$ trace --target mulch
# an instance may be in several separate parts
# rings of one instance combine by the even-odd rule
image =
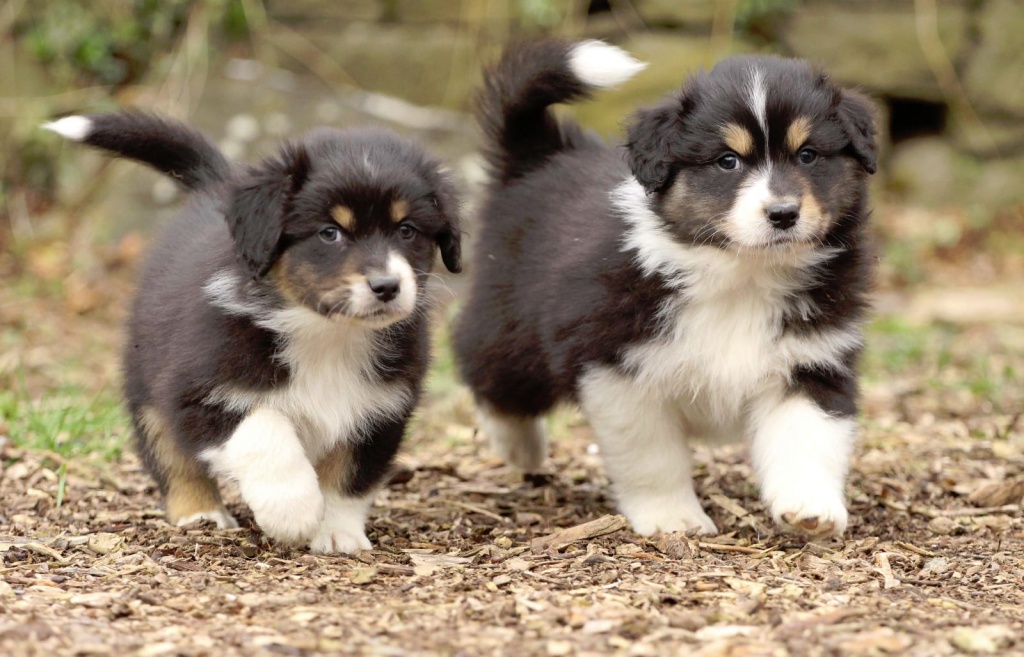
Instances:
[[[723,533],[710,538],[670,534],[646,540],[631,533],[611,505],[598,457],[587,452],[592,437],[578,415],[562,413],[547,474],[523,479],[494,460],[466,421],[416,427],[399,471],[375,504],[368,533],[375,549],[350,558],[317,556],[267,543],[232,490],[226,497],[242,528],[222,531],[203,524],[179,529],[164,522],[154,487],[131,454],[112,464],[66,461],[57,455],[19,449],[0,439],[0,653],[14,657],[45,655],[507,655],[690,654],[703,656],[1024,654],[1024,419],[980,410],[966,416],[928,407],[924,392],[897,392],[881,385],[867,390],[864,437],[848,487],[852,522],[845,538],[813,542],[775,532],[758,499],[742,447],[697,449],[698,486],[707,510]],[[468,417],[466,399],[459,399],[449,417]]]

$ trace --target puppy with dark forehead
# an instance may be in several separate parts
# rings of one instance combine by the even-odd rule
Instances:
[[[224,528],[238,526],[222,503],[215,476],[235,479],[260,528],[269,536],[284,543],[305,544],[318,553],[349,553],[371,547],[363,528],[374,491],[387,473],[419,395],[428,360],[428,278],[437,250],[450,272],[461,269],[456,194],[441,165],[412,143],[388,132],[317,129],[260,164],[243,169],[230,164],[203,135],[182,124],[136,113],[63,118],[45,126],[64,136],[149,165],[171,177],[191,192],[186,209],[158,239],[146,264],[130,319],[124,354],[125,392],[141,455],[166,498],[168,521],[181,525],[205,518]]]
[[[525,471],[539,467],[547,448],[541,417],[560,401],[578,402],[593,428],[619,507],[640,535],[673,531],[716,532],[694,491],[690,440],[747,440],[764,502],[781,527],[813,534],[842,534],[848,523],[843,490],[855,434],[858,363],[871,262],[866,245],[866,177],[877,168],[872,109],[866,98],[836,86],[805,62],[769,57],[736,57],[689,78],[678,93],[632,116],[625,150],[612,148],[551,112],[550,105],[578,99],[627,79],[644,67],[618,48],[598,42],[544,41],[510,48],[486,75],[479,110],[492,178],[483,209],[470,296],[459,317],[454,340],[461,371],[477,398],[480,426],[499,455]]]

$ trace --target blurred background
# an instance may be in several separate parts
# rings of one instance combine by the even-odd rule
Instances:
[[[271,153],[279,140],[315,125],[384,124],[416,138],[450,162],[467,197],[466,232],[473,237],[473,203],[482,180],[477,131],[468,114],[481,66],[495,58],[505,40],[544,34],[607,39],[651,64],[649,69],[624,87],[569,110],[585,124],[614,140],[630,111],[676,88],[687,74],[733,53],[758,52],[804,57],[824,65],[838,82],[862,88],[877,101],[884,164],[873,181],[874,229],[879,241],[878,316],[872,325],[865,369],[865,424],[885,429],[930,426],[936,418],[961,418],[963,436],[996,443],[1020,434],[1024,381],[1024,14],[1017,0],[89,0],[3,0],[0,11],[0,441],[68,456],[118,457],[128,432],[119,403],[118,350],[138,264],[154,228],[174,213],[180,199],[174,185],[137,165],[112,161],[39,130],[40,123],[61,115],[135,107],[185,119],[213,136],[230,156],[249,161]],[[412,442],[471,436],[467,396],[456,383],[442,330],[428,398]],[[463,284],[455,276],[449,282],[456,298]]]

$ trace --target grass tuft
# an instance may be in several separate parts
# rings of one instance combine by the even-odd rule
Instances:
[[[105,460],[113,460],[121,456],[128,431],[128,423],[118,396],[105,389],[93,395],[76,386],[61,386],[36,397],[30,396],[22,385],[14,389],[0,390],[0,427],[6,427],[5,432],[15,446],[50,451],[66,458],[91,456]]]

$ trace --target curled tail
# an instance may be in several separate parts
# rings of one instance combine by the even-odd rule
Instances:
[[[81,142],[148,165],[170,177],[186,188],[195,190],[214,182],[225,180],[230,176],[231,166],[216,146],[201,133],[181,123],[138,112],[119,112],[115,113],[89,116],[69,116],[42,126],[70,140]]]
[[[509,46],[497,64],[485,72],[483,87],[477,96],[477,118],[486,136],[485,155],[493,177],[504,182],[514,179],[539,166],[554,153],[573,147],[582,137],[579,127],[573,122],[559,122],[548,107],[553,104],[568,102],[587,97],[594,89],[613,87],[631,78],[646,66],[619,48],[596,40],[568,43],[554,39]]]

